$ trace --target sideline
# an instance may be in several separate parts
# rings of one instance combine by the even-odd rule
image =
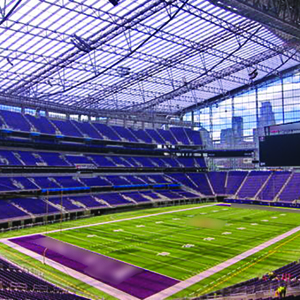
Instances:
[[[38,234],[46,235],[46,234],[59,232],[78,229],[91,227],[108,224],[115,223],[132,220],[147,218],[149,217],[173,213],[186,211],[198,209],[215,206],[219,204],[220,203],[215,203],[213,204],[205,205],[194,207],[170,211],[157,213],[153,214],[145,215],[134,217],[109,221],[92,224],[88,224],[79,226],[61,229],[52,230],[52,231],[41,232],[37,232],[25,235],[15,236],[14,236],[7,238],[0,239],[0,242],[7,241],[5,240],[12,239],[22,237],[29,237]]]

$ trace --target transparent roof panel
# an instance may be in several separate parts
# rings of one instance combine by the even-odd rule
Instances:
[[[120,0],[118,5],[114,7],[109,1],[87,0],[24,0],[19,3],[15,0],[10,0],[0,2],[1,9],[4,13],[0,18],[0,94],[8,96],[12,96],[20,101],[26,96],[26,101],[56,104],[58,108],[67,105],[79,109],[135,110],[139,109],[174,112],[250,83],[249,72],[254,69],[258,70],[257,79],[262,79],[270,74],[296,66],[300,61],[300,55],[271,31],[255,22],[215,6],[206,0],[169,0]]]

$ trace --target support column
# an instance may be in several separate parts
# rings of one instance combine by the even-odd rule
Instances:
[[[255,94],[256,110],[256,127],[258,130],[259,120],[259,113],[258,98],[258,90],[256,86],[255,88]]]
[[[194,130],[194,126],[195,128],[194,123],[194,111],[192,111],[191,114],[191,120],[192,126],[192,130]]]
[[[284,82],[282,76],[281,78],[281,85],[282,101],[282,119],[284,124],[285,122],[285,117],[284,102],[285,102],[284,99]]]
[[[213,144],[213,119],[212,104],[209,108],[209,113],[210,129],[210,136]]]

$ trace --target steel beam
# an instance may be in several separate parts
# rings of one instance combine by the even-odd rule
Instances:
[[[229,22],[221,19],[199,8],[187,3],[188,9],[183,8],[183,10],[209,22],[218,26],[236,35],[243,37],[249,38],[254,42],[269,49],[281,54],[288,55],[287,47],[284,52],[280,52],[280,47],[270,42],[265,40],[258,35],[254,35],[244,27],[239,24],[239,25],[230,24]],[[131,78],[126,79],[119,83],[109,88],[104,90],[99,94],[93,97],[101,97],[101,98],[109,96],[141,80],[146,80],[142,77],[139,78],[135,77],[133,81]],[[201,49],[199,48],[199,44],[188,41],[185,40],[184,43],[180,43],[188,48],[187,52],[188,51],[192,51],[196,49],[201,52]],[[213,55],[217,57],[228,57],[228,52],[221,53],[217,50],[208,48],[206,52]],[[243,59],[234,55],[228,59],[231,60],[235,59],[235,61],[242,64],[246,67],[250,67],[251,65],[247,59]],[[295,55],[293,59],[300,61],[300,55]],[[259,63],[258,65],[254,66],[258,69],[261,67]],[[183,40],[185,38],[178,38],[176,35],[176,39]],[[157,68],[156,71],[159,72],[161,68]],[[151,75],[151,69],[147,74]],[[174,4],[174,6],[178,7],[178,4]],[[164,32],[160,34],[165,34]],[[270,70],[266,72],[267,74]],[[292,49],[292,46],[289,48]],[[266,71],[266,68],[263,69]]]
[[[208,0],[215,5],[236,13],[265,25],[271,28],[279,30],[284,33],[288,34],[293,37],[300,41],[300,4],[299,0]]]
[[[138,25],[141,22],[146,19],[150,16],[180,0],[167,0],[169,1],[161,0],[150,0],[134,10],[134,12],[130,11],[123,17],[127,18],[120,24],[115,24],[114,26],[108,25],[103,29],[89,38],[88,41],[89,46],[96,49],[104,45],[115,38],[119,35],[122,34],[133,27]],[[21,81],[17,84],[17,88],[15,85],[8,88],[8,92],[14,92],[14,90],[23,89],[31,86],[38,82],[41,77],[45,78],[46,77],[52,75],[61,69],[67,67],[70,63],[70,61],[75,61],[81,58],[82,56],[88,54],[76,48],[71,51],[67,51],[58,57],[53,59],[50,66],[46,68],[42,68],[30,76],[25,82]],[[67,9],[69,8],[65,5],[60,4],[61,8]],[[53,5],[53,3],[46,0],[42,1],[48,4]]]
[[[279,80],[287,77],[290,76],[295,73],[299,72],[300,68],[300,64],[299,64],[295,66],[287,69],[281,72],[281,76],[278,76],[278,74],[272,74],[266,77],[260,79],[254,82],[253,85],[245,85],[230,91],[230,97],[234,97],[242,94],[248,92],[264,87],[269,84],[271,84]],[[197,103],[193,105],[187,107],[182,110],[177,112],[176,114],[181,115],[204,108],[223,101],[228,99],[228,96],[219,95],[208,99],[200,103]]]
[[[204,78],[203,74],[196,79],[188,83],[184,86],[162,96],[151,100],[145,103],[133,106],[128,107],[129,110],[138,111],[143,111],[158,105],[164,102],[178,97],[193,90],[197,90],[200,87],[208,84],[215,81],[215,77],[208,73],[207,75],[206,73]],[[230,75],[239,72],[245,68],[239,64],[235,64],[219,71],[218,71],[220,79]],[[268,50],[264,52],[256,55],[251,58],[250,59],[254,65],[263,61],[271,58],[277,55],[274,51]],[[283,51],[286,46],[282,46]]]
[[[8,11],[6,11],[7,5],[7,4],[6,0],[5,0],[2,7],[1,5],[0,8],[0,16],[1,14],[0,23],[0,27],[6,20],[10,19],[9,18],[14,12],[18,7],[21,4],[22,0],[18,0],[13,4],[12,8]]]

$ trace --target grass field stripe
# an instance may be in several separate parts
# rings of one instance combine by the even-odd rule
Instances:
[[[287,241],[281,243],[277,246],[274,249],[276,250],[271,250],[270,252],[265,254],[262,258],[256,259],[258,260],[250,265],[251,266],[246,267],[245,267],[241,270],[237,272],[236,272],[231,276],[227,278],[221,282],[220,282],[211,288],[208,289],[203,292],[205,294],[209,292],[213,288],[225,282],[234,277],[243,271],[263,260],[267,258],[277,252],[282,252],[277,250],[277,249],[282,247],[288,243],[289,243],[294,240],[300,237],[300,234],[297,234],[296,236],[292,238],[287,240]],[[297,253],[298,255],[298,252]]]
[[[168,243],[180,245],[181,247],[182,243],[182,242],[171,241],[167,240]],[[206,254],[205,256],[208,257],[213,260],[220,262],[220,260],[212,256]],[[152,245],[151,244],[150,242],[141,242],[135,241],[135,243],[137,243],[140,245],[148,244]],[[160,240],[168,238],[164,235],[158,239],[156,238],[150,241],[152,242],[156,240]],[[94,232],[101,232],[99,233],[105,232],[105,231],[97,229],[90,229]],[[222,247],[223,249],[226,248],[230,249],[230,247],[226,247],[221,244],[215,243],[218,246]],[[177,251],[185,252],[187,250],[183,250],[182,248],[176,248],[176,252]],[[204,256],[196,253],[194,253],[192,254],[199,257],[203,257]],[[193,236],[195,240],[199,240],[199,236],[190,235]],[[108,239],[114,241],[114,240],[109,238],[100,236],[99,238]],[[154,234],[161,234],[160,232],[163,232],[168,230],[163,230],[158,232],[160,233],[155,232]],[[132,246],[132,248],[142,248],[138,246],[135,247],[134,245],[136,244],[131,244]],[[198,243],[200,247],[206,244],[204,243],[199,243],[198,241],[197,245]],[[134,233],[134,234],[146,236],[141,233]],[[127,230],[125,230],[124,233],[131,233]],[[72,238],[79,239],[81,239],[80,238],[72,236]],[[204,266],[207,266],[207,264],[202,264],[200,265]],[[200,263],[199,262],[195,262],[196,264],[200,264]],[[122,242],[117,242],[120,244],[122,244]],[[125,239],[130,239],[126,237],[125,237]],[[177,258],[180,260],[183,258]],[[121,249],[116,249],[117,251]],[[176,258],[178,257],[174,256],[172,256]],[[195,243],[194,240],[193,243]]]
[[[147,244],[151,245],[152,242],[165,238],[166,238],[165,235],[158,239],[156,238],[152,240],[151,241],[151,242],[138,242],[136,239],[136,243],[140,244],[141,245]],[[182,242],[170,241],[166,241],[172,244],[174,244],[182,246]],[[186,252],[186,250],[185,250],[180,247],[181,248],[176,248],[176,251]],[[193,255],[201,257],[203,257],[204,256],[196,253],[193,253]],[[131,247],[140,248],[142,248],[138,246],[133,246],[136,244],[131,244]],[[204,266],[208,266],[205,264],[200,264],[199,262],[195,262],[193,263],[198,264]],[[182,258],[179,258],[175,256],[171,255],[173,257],[179,260],[182,260]],[[98,232],[102,232],[104,231],[94,229],[93,231]],[[98,237],[100,238],[113,240],[105,237]],[[149,249],[143,248],[143,250],[149,250],[155,252],[155,251]],[[210,257],[210,259],[213,259],[219,261],[219,260],[213,257]],[[82,239],[77,237],[72,236],[72,238],[78,239]],[[195,236],[195,240],[200,238]],[[122,242],[117,242],[120,244],[122,244]],[[144,235],[142,234],[136,234],[139,235]],[[129,239],[125,237],[124,239]],[[156,261],[159,263],[160,263],[160,261]],[[131,232],[125,231],[129,233]],[[121,249],[117,249],[115,250],[119,250]],[[200,243],[203,244],[205,243]],[[227,247],[222,247],[225,248]],[[166,231],[165,229],[164,231]],[[157,234],[156,232],[155,234]],[[85,239],[84,241],[86,241]],[[130,255],[132,255],[131,253]],[[125,245],[125,242],[124,243]],[[221,244],[220,245],[221,247]]]
[[[230,259],[215,266],[203,272],[184,281],[180,282],[172,287],[165,290],[152,296],[147,298],[147,300],[159,300],[164,299],[173,295],[179,292],[216,273],[221,271],[226,268],[254,254],[282,240],[300,231],[300,226],[297,227],[270,240]],[[295,237],[291,239],[292,241]],[[287,242],[283,243],[286,244]]]
[[[251,263],[247,264],[248,265],[244,267],[238,271],[235,272],[230,276],[223,280],[219,282],[218,282],[212,286],[200,293],[201,294],[206,294],[208,293],[216,287],[226,282],[239,274],[244,271],[255,265],[260,262],[266,259],[275,253],[276,252],[275,250],[268,253],[267,253],[262,257],[258,259]],[[214,281],[210,283],[212,284],[216,281]]]
[[[101,282],[78,272],[60,264],[47,258],[47,265],[52,267],[62,272],[66,272],[66,269],[70,275],[75,278],[108,294],[118,299],[121,297],[125,300],[139,300],[139,299],[119,290]],[[41,262],[43,262],[44,257],[34,252],[17,245],[7,240],[3,243],[12,248],[16,250]],[[93,296],[94,299],[98,299],[94,295]]]
[[[147,258],[147,259],[156,262],[154,263],[164,264],[168,266],[172,266],[174,268],[179,269],[190,273],[194,273],[192,271],[175,265],[171,265],[169,264],[158,260]],[[136,248],[139,248],[147,251],[152,253],[156,253],[156,251],[148,249],[145,249],[137,246]],[[129,255],[135,256],[139,258],[141,258],[141,257],[135,254],[131,254]],[[163,274],[164,276],[169,277],[174,279],[178,279],[177,278],[171,277],[164,274]],[[79,246],[78,246],[72,244],[72,245],[83,249],[87,249]],[[76,237],[72,236],[72,238],[78,239],[78,237]],[[173,257],[179,260],[182,258]],[[158,273],[151,270],[148,270],[155,273]],[[110,238],[106,238],[100,237],[104,239],[108,239]],[[126,262],[127,263],[133,265],[133,264]],[[108,257],[112,258],[113,257],[109,256]],[[143,269],[148,269],[143,267]],[[113,248],[111,247],[107,246],[110,248]],[[68,243],[70,244],[72,243]],[[104,255],[106,256],[108,255]],[[179,278],[178,280],[180,280]]]
[[[63,241],[60,240],[60,242],[72,245],[72,246],[80,248],[94,253],[98,254],[97,252],[90,250],[86,248],[81,247],[77,245],[76,245]],[[102,255],[110,258],[116,260],[123,262],[125,262],[107,255],[101,254]],[[149,249],[144,249],[142,250],[146,250],[152,253],[156,253],[156,251]],[[181,267],[175,266],[174,265],[172,266],[178,268],[182,270],[189,271],[188,269],[185,269]],[[162,274],[155,272],[151,270],[146,269],[148,268],[143,268],[144,269],[152,272],[155,273],[162,275]],[[154,262],[158,263],[162,263],[161,261],[152,259]],[[134,265],[130,263],[126,262],[126,263],[131,265],[137,267],[141,268],[141,267]],[[177,279],[172,277],[165,275],[164,276],[174,279]],[[142,258],[141,257],[134,254],[130,254],[136,256],[140,258]],[[179,260],[183,258],[178,258],[174,256],[174,258],[178,259]],[[77,237],[72,236],[72,238],[73,238],[80,239]],[[139,248],[141,247],[137,247],[135,248]],[[51,236],[50,238],[52,238]],[[147,259],[149,259],[148,257]],[[179,278],[178,280],[180,280]]]
[[[59,232],[63,231],[74,230],[84,228],[92,227],[101,225],[117,223],[132,220],[142,219],[161,215],[169,214],[178,212],[187,211],[198,209],[202,209],[208,207],[216,206],[219,203],[212,203],[214,204],[205,205],[194,207],[176,210],[169,211],[146,215],[121,219],[116,220],[108,221],[92,224],[90,224],[78,226],[67,228],[60,229],[49,231],[43,232],[39,232],[39,234],[46,234]],[[30,236],[37,234],[36,232],[31,234],[18,236],[14,236],[14,238]],[[3,239],[0,239],[0,243],[1,241]]]

